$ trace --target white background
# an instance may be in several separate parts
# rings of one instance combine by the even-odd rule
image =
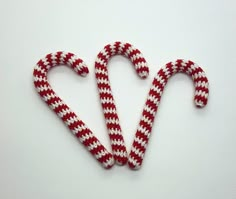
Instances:
[[[173,199],[236,199],[236,126],[235,122],[236,104],[235,78],[236,68],[236,4],[234,0],[205,0],[191,1],[187,0],[173,1],[168,0],[162,1],[125,1],[57,0],[53,1],[45,0],[36,1],[28,0],[14,1],[10,0],[6,1],[0,0],[0,50],[1,54],[0,75],[0,110],[0,199],[53,199],[122,198],[137,199],[150,198]],[[142,80],[137,77],[130,61],[120,56],[113,57],[109,63],[109,73],[128,151],[130,149],[152,79],[161,66],[178,58],[190,59],[198,64],[205,70],[210,83],[210,96],[208,104],[204,109],[196,109],[193,103],[194,86],[191,79],[182,73],[171,78],[165,90],[142,168],[138,171],[133,171],[126,167],[115,166],[110,170],[103,169],[75,138],[58,118],[40,99],[33,86],[32,71],[37,61],[49,53],[61,50],[75,53],[86,62],[90,70],[90,75],[86,78],[79,77],[68,67],[59,67],[50,71],[49,80],[55,90],[87,124],[106,147],[111,150],[97,91],[94,74],[94,62],[99,51],[107,44],[118,40],[129,42],[142,51],[149,64],[151,74],[147,80]]]

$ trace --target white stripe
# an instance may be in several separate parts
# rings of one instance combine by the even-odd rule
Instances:
[[[181,66],[185,68],[187,65],[186,61],[182,60],[181,65]]]
[[[116,48],[114,44],[112,44],[108,47],[110,47],[111,54],[113,55],[117,54],[116,53],[115,47]]]
[[[137,159],[136,161],[133,157],[129,157],[129,162],[133,164],[133,166],[134,164],[136,168],[138,166]]]
[[[198,68],[200,67],[195,63],[194,63],[190,65],[190,67],[193,71],[197,69]],[[184,61],[188,63],[190,62],[188,61]]]
[[[173,71],[173,73],[176,73],[177,72],[177,68],[179,68],[175,65],[174,65],[171,67]]]
[[[83,67],[84,68],[87,68],[86,64],[82,61],[83,62],[79,62],[81,63],[77,64],[75,68],[72,68],[76,71],[75,72],[81,71]]]
[[[162,69],[164,73],[167,78],[168,79],[169,79],[171,75],[170,76],[170,72],[169,69],[165,67],[165,68]]]
[[[138,54],[134,54],[131,58],[131,61],[133,61],[140,58],[143,58],[143,55],[140,53],[136,53]]]
[[[132,46],[131,46],[126,50],[125,55],[126,56],[128,57],[130,54],[135,48]]]
[[[138,137],[135,137],[134,141],[136,142],[146,149],[147,145],[147,142],[143,140]]]
[[[114,119],[110,118],[108,119],[106,119],[106,124],[117,124],[118,125],[119,124],[119,120],[118,119]]]
[[[139,125],[138,129],[136,129],[148,138],[150,137],[151,132],[148,130],[147,130],[145,126],[143,126]]]
[[[114,104],[115,103],[113,99],[105,98],[103,98],[100,100],[102,104],[109,103],[110,104]]]
[[[66,52],[62,52],[62,54],[60,56],[60,64],[64,64],[65,63],[65,59],[68,53]]]
[[[52,64],[54,67],[57,63],[56,58],[57,60],[56,53],[51,53],[50,56],[51,54]]]
[[[99,68],[95,68],[95,73],[98,74],[102,74],[108,76],[108,72]]]
[[[199,81],[195,83],[195,87],[203,87],[208,88],[209,84],[208,82],[204,81]]]
[[[152,126],[153,123],[152,120],[148,119],[147,117],[143,115],[141,119],[143,121],[149,125]]]
[[[103,110],[104,114],[113,113],[115,114],[116,113],[116,109],[110,108],[106,108]]]
[[[102,64],[100,65],[105,65],[106,63],[106,62],[98,57],[97,57],[95,61],[97,63]]]
[[[76,127],[72,130],[73,135],[74,134],[75,135],[82,132],[83,130],[87,129],[86,125],[81,125]]]
[[[122,51],[123,53],[123,51],[125,44],[126,43],[120,43],[119,46],[118,52],[120,55]]]
[[[208,97],[208,93],[204,92],[206,91],[199,90],[195,92],[195,96],[199,96],[207,98]]]
[[[195,79],[203,77],[206,77],[206,74],[203,72],[199,72],[193,75],[194,80]]]
[[[56,114],[61,118],[70,113],[71,113],[71,110],[69,109],[64,109],[58,113]],[[62,102],[62,104],[63,104],[63,103]],[[59,106],[59,105],[58,104],[58,106]]]
[[[121,157],[127,157],[127,153],[124,151],[114,151],[113,154],[114,155]]]
[[[67,65],[68,63],[71,67],[75,61],[76,63],[77,57],[75,56],[71,56],[71,58],[67,61]]]
[[[99,89],[98,90],[98,91],[101,95],[102,93],[105,94],[112,94],[112,93],[111,89],[103,88]]]
[[[44,74],[45,76],[46,74],[46,73],[45,69],[41,66],[37,64],[34,69]]]
[[[131,151],[133,152],[141,158],[143,159],[144,157],[144,153],[135,147],[132,147]]]
[[[158,82],[162,84],[163,88],[166,84],[166,81],[163,79],[162,78],[160,75],[157,75],[155,78]]]
[[[142,68],[148,68],[148,67],[147,63],[142,61],[143,62],[139,62],[135,64],[135,68],[136,70]]]
[[[157,106],[158,106],[160,101],[159,100],[158,98],[155,97],[157,96],[149,95],[147,99],[148,100],[149,100],[155,104]]]
[[[47,70],[51,67],[49,64],[48,59],[46,57],[41,59],[45,66]]]
[[[43,85],[45,86],[40,86],[35,89],[39,92],[50,90],[51,90],[51,87],[49,86]]]
[[[38,82],[43,82],[41,81],[46,82],[47,82],[47,78],[45,77],[43,77],[39,76],[41,77],[35,76],[34,77],[34,81],[36,82],[40,81]]]
[[[177,63],[179,62],[175,61],[173,62],[171,62],[172,67],[175,66],[177,66]]]
[[[92,133],[90,131],[89,133],[79,137],[79,139],[82,143],[89,139],[94,137]]]
[[[111,140],[111,145],[113,145],[124,146],[124,141],[120,140]]]
[[[109,132],[111,135],[121,135],[121,131],[117,129],[110,129]]]
[[[56,95],[52,93],[50,94],[49,94],[42,96],[43,100],[46,101],[50,100],[51,99],[56,97]]]
[[[99,84],[110,84],[109,81],[110,80],[100,78],[100,80],[98,77],[97,82]]]
[[[155,116],[156,112],[156,111],[151,109],[150,107],[146,106],[145,105],[144,110],[145,110],[154,116]]]
[[[87,147],[89,151],[90,151],[98,147],[98,146],[102,146],[101,145],[98,140],[96,141],[95,141],[92,143]]]
[[[75,116],[73,117],[71,117],[64,122],[68,125],[68,126],[76,122],[77,120],[78,122],[78,118]]]
[[[109,57],[108,53],[105,48],[100,52],[106,59],[109,59],[110,55]]]
[[[104,156],[108,154],[106,151],[101,151],[96,154],[95,155],[96,159],[100,159]]]
[[[161,96],[163,92],[161,90],[158,86],[157,88],[156,85],[152,85],[150,90],[153,91],[154,91],[160,95]]]
[[[63,101],[59,99],[59,100],[54,102],[54,103],[50,105],[50,108],[54,109],[59,107],[60,106],[64,104],[64,102]]]

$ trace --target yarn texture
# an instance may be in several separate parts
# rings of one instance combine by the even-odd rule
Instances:
[[[117,42],[107,45],[98,53],[95,63],[95,74],[99,96],[112,149],[112,153],[109,152],[86,125],[64,102],[53,90],[47,79],[47,74],[52,67],[62,65],[66,65],[73,69],[79,75],[85,77],[89,72],[88,68],[82,59],[79,58],[72,53],[59,51],[59,52],[49,54],[39,61],[34,68],[33,74],[34,80],[34,85],[42,100],[52,109],[84,146],[95,158],[103,167],[108,169],[112,167],[115,162],[120,165],[124,165],[128,162],[130,169],[139,169],[142,164],[148,143],[150,138],[156,115],[165,86],[170,78],[177,73],[184,73],[188,75],[192,78],[195,87],[194,100],[195,106],[201,108],[207,105],[209,90],[209,84],[205,73],[202,68],[192,61],[188,60],[179,59],[173,62],[168,63],[158,71],[152,82],[137,130],[135,134],[130,153],[127,152],[125,143],[111,87],[108,72],[108,63],[111,58],[116,55],[123,55],[131,61],[136,72],[140,78],[145,79],[149,74],[149,69],[146,61],[141,52],[129,43]]]
[[[112,154],[107,151],[107,150],[100,142],[86,125],[62,100],[53,90],[48,82],[47,75],[48,72],[52,67],[60,65],[66,65],[72,68],[78,75],[82,76],[86,76],[89,72],[88,68],[82,59],[77,58],[74,54],[66,52],[55,52],[47,55],[36,64],[33,74],[34,78],[34,84],[37,91],[41,97],[46,103],[58,116],[66,125],[92,155],[106,168],[110,168],[114,165],[114,160]]]
[[[128,157],[124,139],[123,137],[119,119],[115,102],[112,92],[110,81],[108,75],[108,67],[107,67],[109,59],[113,56],[118,55],[122,55],[126,57],[131,60],[138,76],[144,79],[149,75],[149,69],[146,61],[140,51],[128,43],[116,42],[115,43],[106,45],[102,51],[98,55],[95,64],[95,75],[96,77],[98,90],[106,124],[108,131],[110,139],[113,154],[114,158],[119,165],[123,165],[127,163]]]
[[[181,60],[183,59],[179,59],[174,62],[167,63],[164,67],[159,70],[153,81],[145,104],[140,122],[134,139],[129,157],[128,163],[130,168],[135,169],[139,169],[142,163],[146,149],[151,133],[154,121],[163,92],[164,88],[167,83],[169,78],[175,74],[181,72],[186,74],[192,77],[195,87],[194,101],[196,106],[200,108],[205,106],[207,103],[209,91],[209,85],[208,80],[204,71],[198,65],[191,61]]]

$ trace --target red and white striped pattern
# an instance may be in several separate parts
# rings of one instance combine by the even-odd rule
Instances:
[[[87,67],[83,61],[75,56],[74,54],[65,52],[58,52],[49,54],[38,62],[34,69],[33,75],[34,77],[34,84],[37,91],[41,97],[47,104],[62,120],[68,127],[72,132],[89,151],[105,168],[110,168],[114,165],[114,160],[112,154],[107,151],[107,150],[94,135],[91,131],[66,104],[62,101],[52,89],[48,82],[47,75],[48,71],[53,67],[59,65],[67,65],[71,67],[76,73],[82,76],[86,76],[89,72]]]
[[[100,97],[106,123],[111,143],[113,155],[115,160],[118,165],[124,165],[128,160],[126,147],[122,133],[115,103],[112,92],[108,75],[108,71],[107,66],[110,58],[115,55],[123,55],[131,60],[138,75],[142,78],[146,78],[149,74],[149,69],[146,61],[143,56],[139,50],[135,48],[129,43],[115,42],[116,43],[106,45],[102,51],[98,55],[95,64],[95,73],[97,81],[98,90]]]
[[[209,92],[208,87],[209,86],[207,78],[204,71],[198,65],[191,61],[187,61],[179,59],[174,62],[170,62],[166,64],[163,68],[161,68],[153,80],[151,88],[149,92],[148,96],[142,115],[133,143],[129,157],[128,163],[130,168],[135,169],[139,169],[141,166],[149,139],[156,114],[164,88],[169,78],[176,73],[181,72],[185,73],[191,76],[194,82],[195,88],[195,92],[194,101],[197,107],[203,107],[207,104],[208,96]]]

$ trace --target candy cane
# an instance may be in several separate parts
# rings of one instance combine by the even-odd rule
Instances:
[[[86,76],[89,72],[87,67],[83,61],[75,56],[75,55],[71,53],[61,52],[57,52],[55,53],[49,54],[38,62],[34,69],[33,75],[34,77],[34,84],[37,91],[41,97],[47,104],[62,120],[72,132],[89,151],[105,168],[109,168],[113,166],[114,160],[111,153],[110,154],[94,135],[89,128],[85,125],[83,121],[79,119],[77,115],[62,101],[52,89],[48,82],[47,75],[48,71],[53,67],[62,64],[70,66],[76,73],[82,76]]]
[[[143,79],[147,77],[149,73],[149,69],[147,65],[146,61],[140,51],[132,46],[132,45],[128,43],[114,42],[116,43],[106,45],[102,51],[98,55],[95,64],[95,75],[96,75],[98,91],[100,96],[101,103],[103,110],[107,128],[108,130],[112,148],[113,155],[116,163],[122,165],[126,163],[128,158],[124,140],[122,133],[115,103],[112,92],[108,75],[108,71],[107,66],[110,58],[115,55],[123,55],[131,60],[138,75]]]
[[[206,76],[204,71],[196,64],[191,61],[180,60],[176,60],[176,62],[172,62],[168,63],[158,72],[153,81],[142,115],[132,146],[130,154],[128,163],[131,169],[139,169],[142,163],[152,128],[155,117],[165,85],[166,85],[169,78],[176,73],[181,72],[185,73],[191,76],[194,82],[195,86],[195,92],[194,101],[197,107],[204,107],[207,103],[209,90],[208,89],[208,80]]]

